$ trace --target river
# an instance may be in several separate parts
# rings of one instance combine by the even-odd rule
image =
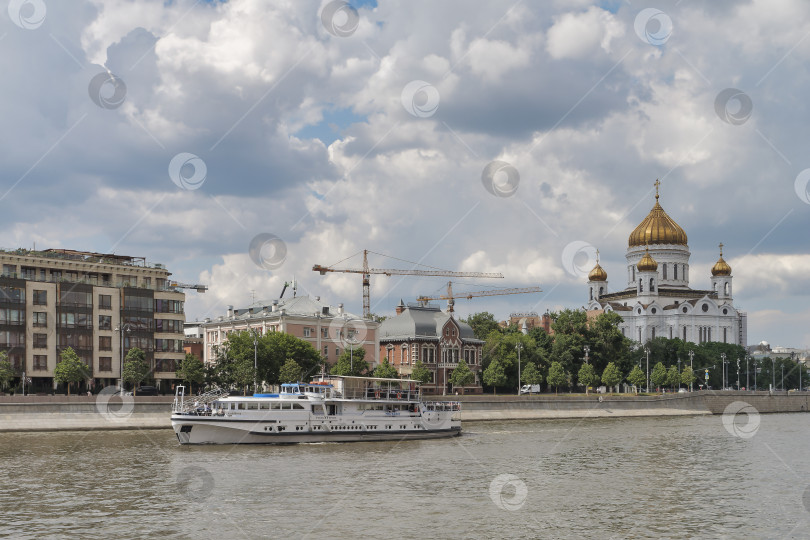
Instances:
[[[746,417],[736,425],[724,424],[722,416],[465,423],[462,437],[446,440],[278,446],[179,446],[171,430],[0,434],[0,536],[19,538],[105,537],[118,538],[448,538],[779,538],[810,537],[810,414],[775,414]]]

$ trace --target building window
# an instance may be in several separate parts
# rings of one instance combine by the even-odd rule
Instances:
[[[665,281],[667,278],[667,267],[666,263],[663,263],[662,268],[662,277]]]
[[[340,353],[340,349],[341,348],[337,347],[335,349],[335,355],[339,357]]]
[[[112,357],[99,357],[99,372],[112,372]]]
[[[311,338],[311,328],[307,327],[304,327],[303,330],[303,337],[309,338],[310,336]]]
[[[103,309],[108,310],[112,309],[111,304],[111,295],[106,295],[100,294],[99,297],[99,309]]]
[[[112,351],[112,336],[99,336],[99,350],[104,351]]]
[[[45,290],[33,290],[33,305],[47,305],[47,294]]]
[[[47,370],[47,355],[34,355],[33,360],[33,369],[41,371]]]
[[[33,335],[33,347],[38,349],[47,348],[47,334],[35,333]]]
[[[328,339],[328,328],[321,328],[321,337],[327,339]]]
[[[33,315],[33,327],[47,327],[47,312],[35,312],[31,315]]]
[[[708,312],[709,308],[708,304],[706,304],[704,303],[701,308],[704,313],[707,312]]]
[[[682,331],[683,333],[683,341],[686,341],[687,328],[684,326]]]
[[[673,275],[674,273],[673,279],[677,280],[678,279],[677,270],[677,264],[674,264],[673,267]]]
[[[98,326],[99,330],[112,330],[111,320],[111,316],[99,315]]]
[[[324,346],[323,350],[323,354],[325,358],[328,357],[328,346]]]
[[[22,279],[29,280],[35,280],[36,276],[35,275],[35,268],[29,267],[22,267],[21,269]]]

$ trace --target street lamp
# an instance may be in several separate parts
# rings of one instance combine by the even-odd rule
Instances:
[[[251,328],[251,331],[253,335],[254,353],[254,394],[256,393],[257,387],[257,353],[258,335],[255,329]]]
[[[737,387],[738,391],[740,387],[739,375],[740,377],[740,360],[738,356],[737,361]]]
[[[721,374],[722,386],[721,390],[725,390],[726,386],[725,370],[726,360],[726,353],[721,353],[722,366],[721,367]]]
[[[781,363],[781,381],[782,391],[786,390],[785,389],[784,382],[784,363]]]
[[[754,380],[754,391],[758,390],[757,389],[757,374],[759,370],[759,360],[755,358],[754,361],[755,368],[754,375],[755,375]]]
[[[645,347],[646,357],[646,376],[647,392],[650,392],[650,383],[649,362],[649,355],[650,351],[648,347]]]
[[[746,361],[746,387],[749,391],[750,390],[749,381],[749,355],[747,352],[745,357]]]
[[[678,366],[679,382],[681,378],[681,360],[679,356],[678,359]],[[680,381],[678,385],[680,392],[681,385],[680,387],[681,383]]]
[[[776,389],[775,384],[775,358],[771,357],[772,363],[772,384],[771,389],[772,391]]]
[[[349,344],[350,354],[350,373],[353,373],[353,346],[359,343],[354,337],[347,332],[347,336],[344,341]]]
[[[122,394],[124,390],[123,383],[123,370],[124,348],[123,334],[125,330],[129,335],[131,326],[128,322],[123,324],[119,324],[114,330],[119,332],[120,338],[120,370],[119,389]]]
[[[520,356],[523,346],[521,342],[518,342],[515,347],[518,353],[518,395],[520,395],[521,381],[520,382],[521,366],[521,356]],[[587,345],[586,348],[587,350]]]
[[[689,350],[688,354],[690,358],[690,368],[692,371],[693,375],[693,379],[694,379],[693,360],[694,354],[694,350]],[[690,382],[690,392],[694,391],[693,390],[693,382]]]

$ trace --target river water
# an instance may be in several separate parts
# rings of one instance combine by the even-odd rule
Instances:
[[[488,538],[810,538],[810,414],[776,414],[747,417],[726,429],[722,416],[465,423],[462,437],[446,440],[279,446],[179,446],[172,430],[0,434],[0,536],[19,538],[105,537],[120,538]]]

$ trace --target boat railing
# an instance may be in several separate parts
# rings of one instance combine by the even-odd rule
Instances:
[[[427,401],[422,403],[423,410],[430,411],[448,411],[457,412],[461,410],[461,403],[456,401]]]
[[[421,398],[421,393],[419,389],[412,390],[408,389],[366,388],[360,388],[358,389],[348,389],[338,393],[337,397],[348,399],[381,400],[388,400],[407,401],[418,402]]]
[[[228,392],[216,386],[212,389],[199,395],[185,396],[185,386],[179,385],[176,389],[175,398],[172,407],[172,412],[182,414],[186,413],[203,414],[211,411],[210,404],[217,400],[228,396]]]

